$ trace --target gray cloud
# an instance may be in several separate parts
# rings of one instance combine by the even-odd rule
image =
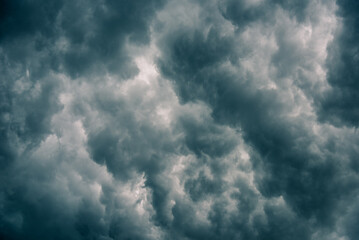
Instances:
[[[356,5],[350,1],[244,1],[218,0],[204,1],[61,1],[54,3],[43,1],[0,1],[0,107],[1,111],[0,146],[0,239],[317,239],[356,239],[358,235],[358,165],[357,160],[359,139],[356,130],[356,54]]]
[[[358,20],[357,13],[359,5],[356,1],[340,1],[338,4],[338,14],[341,19],[341,26],[336,33],[334,38],[328,49],[327,67],[328,69],[328,81],[331,87],[319,100],[319,119],[325,122],[329,122],[338,126],[344,125],[356,127],[358,126],[358,80],[358,44],[356,40],[358,36]]]

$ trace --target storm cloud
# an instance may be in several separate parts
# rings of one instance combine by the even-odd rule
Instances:
[[[359,137],[357,131],[359,120],[359,82],[358,2],[351,0],[340,1],[330,0],[282,1],[278,0],[205,0],[67,1],[13,1],[1,0],[0,8],[0,239],[98,239],[102,240],[139,239],[274,239],[353,240],[359,238]]]

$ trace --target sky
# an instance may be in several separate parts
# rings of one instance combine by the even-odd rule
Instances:
[[[9,240],[138,240],[232,240],[355,240],[359,238],[359,112],[359,0],[56,0],[0,0],[0,239]]]

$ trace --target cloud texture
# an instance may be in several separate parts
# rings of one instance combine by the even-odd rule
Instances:
[[[273,239],[354,240],[359,238],[359,137],[357,131],[359,124],[359,6],[356,0],[311,0],[183,0],[90,1],[0,0],[0,239],[67,239],[74,240],[171,239],[175,240],[214,239]]]

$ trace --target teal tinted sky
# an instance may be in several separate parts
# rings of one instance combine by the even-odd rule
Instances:
[[[257,240],[359,240],[359,134],[359,1],[351,0],[124,0],[20,0],[0,0],[0,240],[37,240],[42,239],[65,240],[158,240],[218,240],[222,239]]]

